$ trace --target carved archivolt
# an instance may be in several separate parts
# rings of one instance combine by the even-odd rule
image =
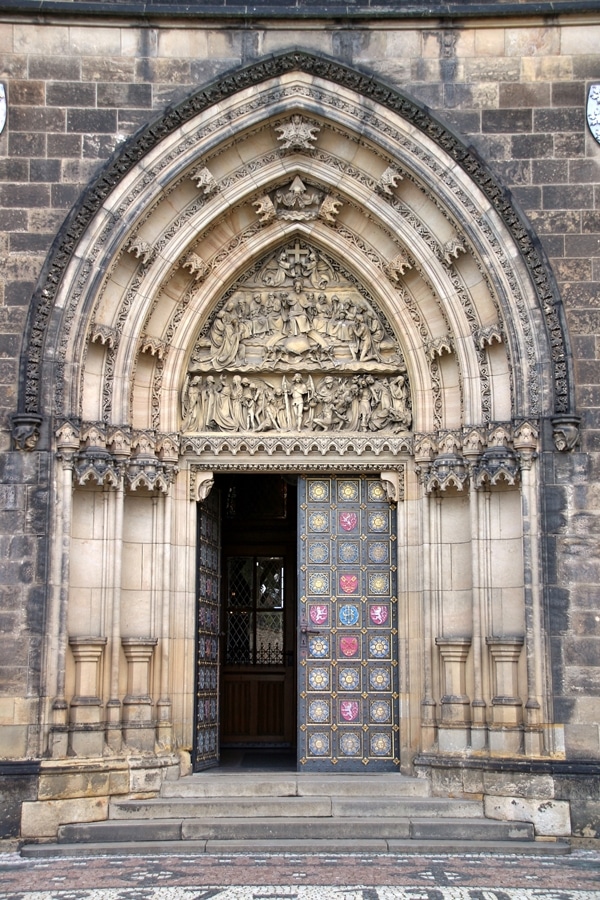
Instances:
[[[55,411],[70,416],[85,415],[78,403],[83,390],[66,390],[63,378],[85,365],[84,334],[95,343],[94,362],[102,360],[102,376],[91,382],[102,403],[88,403],[85,413],[116,425],[127,422],[127,390],[135,376],[128,323],[135,305],[140,326],[135,347],[146,356],[139,368],[152,386],[142,403],[138,397],[139,427],[221,430],[235,429],[257,433],[280,430],[403,433],[411,428],[412,400],[403,356],[380,311],[349,277],[344,284],[324,253],[299,240],[284,262],[273,252],[247,281],[230,290],[223,263],[243,245],[267,246],[268,230],[284,235],[290,223],[308,224],[302,235],[332,230],[332,246],[352,231],[353,186],[366,216],[380,215],[382,240],[371,253],[354,238],[350,251],[361,250],[395,286],[400,310],[408,312],[423,343],[406,340],[415,394],[430,402],[427,427],[442,427],[446,420],[442,405],[445,377],[466,358],[481,387],[484,422],[492,418],[485,349],[500,339],[525,374],[527,409],[553,412],[547,395],[555,375],[554,412],[568,412],[569,393],[559,305],[531,237],[493,179],[465,147],[415,104],[368,78],[357,83],[353,72],[304,54],[291,54],[227,78],[183,104],[130,141],[120,158],[100,175],[69,222],[45,271],[48,279],[39,289],[23,359],[24,387],[19,409],[35,415],[40,407],[40,385],[52,383]],[[432,324],[419,304],[404,301],[422,275],[423,259],[442,261],[444,278],[464,277],[465,252],[479,264],[489,259],[492,273],[487,286],[500,315],[498,326],[488,327],[494,311],[481,321],[458,296],[479,355],[465,353],[463,318]],[[231,210],[235,186],[256,173],[257,159],[224,173],[215,163],[223,143],[218,134],[231,120],[234,102],[237,118],[271,131],[274,177],[256,178],[254,189],[240,191],[255,220],[239,215],[242,230],[230,240],[181,240],[183,230],[208,236],[223,202]],[[144,327],[159,287],[177,273],[177,291],[187,278],[190,292],[215,303],[210,283],[215,274],[225,283],[220,300],[189,355],[171,329]],[[446,223],[429,231],[426,216],[417,230],[423,240],[395,249],[387,238],[402,203],[412,224],[410,193],[416,185],[441,211]],[[334,160],[325,137],[338,127],[360,146],[365,134],[376,146],[377,165],[365,171],[343,159]],[[247,380],[243,415],[208,419],[194,397],[210,387],[226,397]],[[189,206],[181,207],[161,235],[150,219],[160,181],[164,197],[185,179]],[[134,272],[117,304],[117,293],[99,308],[103,288],[97,273],[109,272],[120,255]],[[475,194],[463,189],[468,179],[485,195],[504,223],[499,229],[480,219]],[[175,386],[182,386],[180,423],[160,411],[160,390],[175,395]],[[124,191],[122,176],[162,142],[164,150]],[[81,260],[54,312],[53,301],[76,246]],[[551,353],[539,365],[546,338],[534,332],[534,302],[550,333]],[[292,413],[292,384],[306,386],[301,419]],[[509,239],[518,250],[518,277],[509,280]],[[53,316],[59,346],[44,352],[45,335]],[[417,355],[444,334],[429,367]],[[107,225],[85,236],[92,217],[101,207]],[[402,402],[388,398],[393,379],[404,378]],[[202,113],[223,100],[232,107],[201,122]],[[306,112],[268,120],[268,110],[304,108]],[[346,166],[339,200],[336,194],[334,163]],[[446,296],[440,274],[431,280],[431,296]],[[515,326],[508,327],[503,314],[516,306]],[[123,222],[135,222],[135,234],[123,235]],[[28,447],[33,440],[18,434],[15,444]],[[197,116],[199,122],[180,134],[181,125]],[[456,360],[436,361],[453,347]],[[354,395],[364,393],[361,419]],[[186,287],[175,300],[178,315]],[[295,70],[288,84],[276,79]],[[309,165],[291,164],[295,154]],[[49,379],[41,379],[46,358]],[[232,339],[232,321],[241,327]]]
[[[344,273],[313,246],[296,240],[266,257],[209,319],[195,343],[180,401],[183,432],[222,431],[366,431],[400,433],[409,430],[412,418],[409,386],[402,352],[384,316]]]

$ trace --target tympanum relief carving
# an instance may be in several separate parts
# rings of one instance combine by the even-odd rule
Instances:
[[[410,391],[404,359],[389,323],[367,294],[339,265],[311,246],[298,240],[270,255],[229,293],[201,331],[193,350],[180,401],[183,432],[310,432],[329,431],[406,433],[412,422]]]

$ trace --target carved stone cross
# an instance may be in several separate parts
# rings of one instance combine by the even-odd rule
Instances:
[[[296,264],[303,262],[304,259],[308,257],[309,253],[308,249],[302,249],[298,241],[297,240],[293,250],[288,251],[288,259],[292,262]]]

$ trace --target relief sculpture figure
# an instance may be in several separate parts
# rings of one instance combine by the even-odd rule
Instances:
[[[271,254],[249,277],[235,284],[202,329],[196,341],[182,391],[181,404],[181,428],[186,433],[213,432],[406,432],[411,426],[410,392],[402,353],[390,325],[360,285],[317,250],[299,241]]]
[[[271,369],[275,366],[287,366],[292,370],[311,368],[314,363],[339,366],[349,363],[371,370],[399,362],[396,343],[384,327],[380,314],[368,300],[350,283],[339,277],[335,278],[331,264],[313,248],[301,246],[297,241],[294,246],[273,254],[254,278],[249,291],[242,287],[234,292],[215,313],[196,342],[190,371],[194,373],[240,369]]]
[[[182,396],[182,431],[189,433],[208,431],[243,432],[286,431],[301,432],[338,430],[366,432],[387,430],[393,433],[407,432],[411,423],[411,412],[403,374],[391,380],[367,374],[349,377],[328,375],[321,377],[297,373],[290,379],[275,374],[267,381],[262,378],[221,373],[217,381],[213,375],[188,377]]]

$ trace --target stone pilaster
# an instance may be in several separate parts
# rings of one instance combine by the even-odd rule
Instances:
[[[471,716],[470,701],[467,690],[466,664],[471,645],[471,638],[436,638],[442,663],[442,683],[441,716],[439,731],[439,747],[441,751],[466,750],[470,743],[470,728]]]
[[[122,638],[121,642],[127,661],[127,693],[123,701],[123,737],[127,745],[142,750],[153,750],[155,742],[151,691],[150,684],[150,671],[153,654],[158,642],[157,638]]]
[[[100,687],[102,658],[107,641],[106,637],[69,637],[69,644],[75,663],[75,691],[70,703],[70,752],[77,756],[101,756],[103,751],[104,737],[101,691]]]

